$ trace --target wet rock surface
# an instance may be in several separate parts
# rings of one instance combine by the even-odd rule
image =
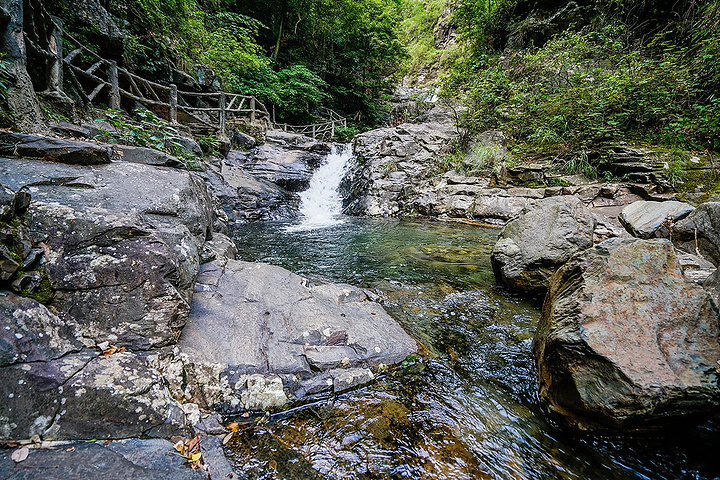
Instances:
[[[598,430],[644,429],[716,410],[720,400],[717,367],[720,356],[718,337],[718,314],[707,292],[697,285],[686,281],[672,245],[665,240],[613,239],[573,256],[552,278],[534,342],[534,348],[539,367],[541,403],[561,422],[581,429]]]
[[[555,270],[568,260],[573,254],[592,246],[595,221],[593,214],[576,196],[560,196],[539,200],[530,208],[525,208],[520,215],[505,226],[491,254],[491,261],[496,280],[501,284],[511,289],[529,293],[544,293]]]
[[[190,317],[179,342],[178,359],[184,372],[177,377],[194,379],[185,385],[176,383],[182,390],[177,394],[202,405],[228,410],[269,408],[288,402],[284,389],[291,395],[312,390],[306,381],[323,372],[334,371],[321,379],[333,390],[341,391],[372,379],[372,372],[346,379],[348,367],[365,367],[398,363],[417,349],[416,344],[378,304],[369,301],[362,291],[348,285],[329,284],[312,287],[301,277],[279,267],[230,260],[223,267],[213,263],[204,264],[198,279]]]
[[[11,480],[27,480],[41,478],[45,480],[61,480],[87,478],[101,478],[109,476],[121,476],[127,478],[150,480],[200,480],[207,479],[207,473],[190,469],[181,457],[177,455],[169,441],[157,439],[145,440],[130,439],[113,442],[106,445],[101,442],[87,443],[70,443],[42,449],[30,449],[27,459],[18,464],[11,460],[13,449],[0,450],[0,478]]]

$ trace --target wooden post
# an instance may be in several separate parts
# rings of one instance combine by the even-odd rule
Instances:
[[[226,138],[226,97],[225,92],[220,92],[219,99],[219,138],[222,139]]]
[[[250,100],[250,111],[251,109],[250,116],[250,123],[252,126],[255,122],[255,118],[256,114],[255,109],[256,107],[255,102],[255,98],[253,95]]]
[[[331,125],[331,134],[330,139],[332,140],[334,138],[335,132],[335,122],[333,121]]]
[[[62,19],[55,17],[50,17],[53,28],[49,40],[49,47],[50,51],[54,56],[49,71],[48,91],[62,92],[63,88],[63,65],[62,32],[63,26]]]
[[[312,138],[315,139],[316,139],[316,126],[314,123],[312,126]]]
[[[177,124],[177,108],[178,100],[177,85],[173,84],[170,84],[169,116],[169,120],[172,125]]]
[[[117,62],[113,60],[109,61],[108,80],[110,84],[109,103],[110,108],[118,111],[121,107],[121,102],[119,86],[118,79],[118,71]]]

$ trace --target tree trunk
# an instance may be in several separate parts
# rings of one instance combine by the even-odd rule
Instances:
[[[13,118],[16,128],[24,132],[41,133],[47,131],[47,126],[40,110],[31,80],[26,68],[26,57],[25,44],[23,36],[23,0],[0,0],[0,52],[5,52],[4,60],[8,62],[9,84],[6,101]]]

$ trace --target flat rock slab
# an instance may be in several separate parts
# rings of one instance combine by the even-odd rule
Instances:
[[[110,162],[110,151],[108,146],[100,144],[75,140],[23,134],[4,131],[0,131],[0,156],[12,156],[35,157],[63,163],[82,165],[92,165]]]
[[[695,208],[687,203],[675,201],[658,202],[654,201],[638,201],[626,206],[622,211],[619,216],[620,221],[630,234],[638,238],[645,238],[658,237],[665,238],[669,236],[671,224],[689,215]]]
[[[192,470],[174,450],[172,444],[165,440],[133,440],[114,442],[104,445],[100,442],[67,444],[49,449],[30,449],[27,459],[17,464],[11,459],[12,449],[0,450],[0,477],[4,480],[29,480],[33,479],[58,480],[102,478],[118,478],[152,480],[200,480],[207,479],[207,474],[198,470]]]
[[[273,404],[282,403],[282,385],[291,390],[293,381],[305,380],[330,369],[371,366],[397,363],[418,349],[415,341],[376,303],[368,301],[362,290],[346,285],[329,284],[311,287],[305,279],[280,267],[231,260],[223,267],[211,262],[202,266],[192,303],[190,317],[179,341],[179,346],[187,364],[217,366],[221,376],[231,389],[249,391],[256,397],[269,392]],[[202,403],[213,403],[206,399],[194,399]],[[278,385],[279,377],[283,377],[283,383]],[[242,400],[249,400],[246,392]]]

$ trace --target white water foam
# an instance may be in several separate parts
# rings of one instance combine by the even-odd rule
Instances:
[[[348,161],[352,158],[352,146],[348,145],[333,145],[330,153],[326,158],[325,163],[319,167],[310,180],[309,188],[300,194],[301,200],[300,210],[301,222],[287,229],[290,231],[308,230],[332,226],[343,222],[342,215],[342,199],[339,192],[339,187],[344,175]]]

